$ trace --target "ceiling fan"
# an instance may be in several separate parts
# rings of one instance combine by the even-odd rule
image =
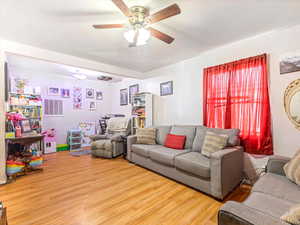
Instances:
[[[113,3],[121,10],[124,15],[128,17],[129,21],[129,25],[123,24],[110,24],[92,25],[96,29],[102,29],[123,28],[127,29],[124,36],[129,43],[129,47],[134,47],[146,44],[151,35],[152,36],[170,45],[174,40],[174,38],[162,32],[149,26],[160,21],[179,14],[182,13],[178,5],[174,4],[155,13],[151,15],[149,13],[149,9],[143,6],[135,6],[128,8],[126,4],[121,0],[112,0]]]

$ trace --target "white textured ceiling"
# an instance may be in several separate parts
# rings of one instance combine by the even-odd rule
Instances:
[[[75,79],[73,76],[75,74],[81,74],[86,76],[88,80],[93,80],[99,82],[101,82],[96,79],[100,76],[108,76],[113,78],[109,83],[122,81],[122,77],[121,77],[107,73],[96,71],[81,68],[77,67],[60,64],[46,61],[18,55],[11,54],[7,54],[6,57],[8,63],[8,67],[11,74],[16,77],[21,77],[27,74],[42,76],[46,79],[51,79],[51,75],[58,75]]]
[[[135,48],[128,48],[128,44],[123,37],[123,30],[96,30],[92,28],[92,24],[123,23],[127,20],[119,11],[117,7],[109,0],[4,0],[0,0],[0,37],[9,40],[89,59],[139,71],[144,72],[183,60],[199,54],[203,51],[265,32],[283,27],[292,26],[300,23],[300,0],[294,0],[160,0],[124,0],[128,6],[137,5],[143,5],[149,7],[152,13],[171,4],[176,3],[181,7],[182,14],[158,23],[154,27],[176,38],[172,44],[168,45],[156,39],[152,38],[146,46]]]

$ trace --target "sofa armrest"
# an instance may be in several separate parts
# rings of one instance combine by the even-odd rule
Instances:
[[[227,202],[227,203],[223,205],[219,211],[218,216],[218,225],[289,225],[279,219],[272,216],[263,212],[247,206],[241,203],[230,201]]]
[[[226,148],[220,151],[213,153],[210,158],[211,180],[211,194],[217,198],[222,200],[226,195],[230,192],[241,182],[243,174],[243,148],[240,146],[236,146],[234,147]]]
[[[268,161],[266,169],[266,172],[270,173],[274,173],[276,174],[285,176],[285,174],[283,168],[286,163],[290,161],[290,158],[282,156],[281,156],[275,155],[277,156],[271,156]]]
[[[135,135],[131,135],[127,137],[127,160],[132,161],[131,158],[132,145],[136,143],[137,141],[137,136]]]
[[[88,137],[93,141],[102,140],[104,139],[107,139],[107,135],[92,135]]]

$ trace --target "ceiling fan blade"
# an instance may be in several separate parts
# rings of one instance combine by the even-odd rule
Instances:
[[[155,29],[150,27],[149,29],[148,27],[148,29],[153,37],[155,37],[160,40],[166,42],[164,43],[170,44],[175,40],[174,38],[170,36]]]
[[[150,16],[150,23],[152,24],[168,18],[179,14],[182,12],[177,4],[174,4],[170,6],[164,9],[163,9],[156,13]]]
[[[126,26],[123,24],[103,24],[101,25],[94,25],[92,26],[96,29],[109,29],[118,28],[122,28]]]
[[[131,14],[129,9],[125,3],[124,4],[123,0],[112,0],[112,1],[122,12],[125,16],[129,17]]]

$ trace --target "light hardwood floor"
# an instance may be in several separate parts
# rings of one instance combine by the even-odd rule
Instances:
[[[204,194],[143,168],[130,163],[121,158],[109,160],[92,158],[88,156],[74,157],[67,152],[56,153],[48,156],[44,166],[44,172],[18,178],[16,182],[0,186],[0,198],[8,209],[8,225],[107,225],[205,225],[215,225],[217,221],[217,212],[222,203]],[[241,201],[245,199],[249,192],[248,186],[238,187],[227,199]]]

